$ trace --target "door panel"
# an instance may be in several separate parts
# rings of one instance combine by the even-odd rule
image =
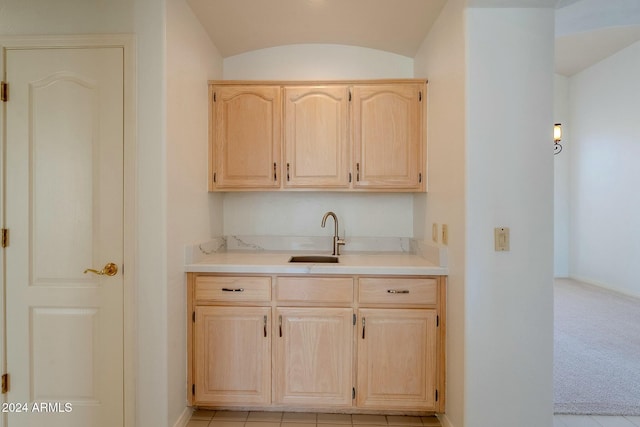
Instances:
[[[195,333],[194,343],[195,347],[195,404],[231,406],[268,405],[271,401],[271,343],[269,330],[270,307],[217,307],[197,306],[196,310]]]
[[[97,89],[95,83],[70,73],[59,73],[31,83],[29,90],[29,134],[31,155],[29,173],[31,179],[32,251],[33,258],[32,269],[33,281],[30,285],[45,285],[59,281],[77,285],[87,285],[87,279],[82,273],[86,266],[92,265],[93,244],[93,210],[94,196],[99,196],[93,187],[95,180],[93,176],[95,143],[96,119],[98,112],[96,107]],[[60,246],[77,248],[76,256],[72,257],[65,251],[55,250]],[[71,117],[78,122],[78,126],[60,126]],[[67,205],[72,198],[73,206]]]
[[[349,187],[348,172],[349,143],[348,124],[348,86],[325,87],[315,86],[313,87],[288,87],[284,88],[285,100],[285,136],[284,140],[285,152],[285,187],[309,187],[332,188]]]
[[[276,86],[260,86],[248,88],[242,87],[224,86],[215,89],[215,101],[212,106],[215,123],[215,161],[216,169],[215,188],[271,188],[280,186],[280,174],[279,170],[281,137],[281,108],[280,88]]]
[[[353,327],[352,322],[353,309],[349,308],[277,308],[276,313],[280,327],[275,347],[276,403],[312,406],[352,406]]]
[[[403,189],[420,188],[419,172],[421,171],[421,119],[422,111],[420,97],[421,84],[403,85],[355,86],[353,92],[353,115],[354,167],[356,176],[354,184],[355,188],[394,188]]]
[[[373,409],[435,410],[436,337],[436,310],[428,309],[360,309],[359,314],[361,329],[358,341],[358,386],[357,403],[359,407]]]
[[[108,261],[122,266],[123,249],[123,48],[78,49],[8,49],[6,55],[6,78],[10,85],[10,99],[6,106],[6,226],[11,231],[11,244],[6,250],[7,328],[7,367],[12,379],[7,401],[35,403],[70,404],[71,411],[9,414],[8,425],[12,427],[37,425],[79,427],[123,425],[123,281],[121,271],[113,277],[82,273],[89,267],[100,271]]]

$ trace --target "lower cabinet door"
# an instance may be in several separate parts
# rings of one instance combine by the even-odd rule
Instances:
[[[274,328],[275,403],[309,407],[352,406],[353,370],[353,308],[276,308],[274,317],[276,324]]]
[[[196,311],[194,345],[195,364],[194,368],[195,392],[194,405],[210,404],[230,406],[267,405],[271,404],[271,350],[270,307],[211,307],[197,306]]]
[[[430,411],[436,409],[436,342],[437,336],[436,311],[429,309],[359,309],[359,319],[358,336],[357,393],[356,399],[358,408],[394,410],[393,409]]]

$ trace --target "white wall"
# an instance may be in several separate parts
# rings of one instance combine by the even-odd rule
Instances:
[[[324,212],[332,210],[339,216],[341,234],[346,229],[347,237],[361,236],[413,237],[413,196],[409,194],[350,194],[314,192],[295,193],[291,192],[270,192],[266,193],[227,193],[224,197],[224,235],[270,235],[311,236],[324,235],[329,232],[319,227]],[[413,78],[413,59],[402,56],[372,49],[338,45],[307,44],[283,46],[250,52],[224,59],[224,79],[271,80],[282,80],[408,78]]]
[[[167,331],[168,401],[167,409],[169,425],[173,425],[183,412],[187,403],[186,364],[186,287],[184,269],[184,246],[205,240],[210,236],[222,234],[222,196],[218,194],[209,194],[207,190],[208,163],[206,154],[208,150],[208,95],[207,80],[222,77],[222,58],[191,10],[184,0],[167,0],[166,25],[167,121],[167,153],[166,158],[167,180],[167,229]]]
[[[343,79],[409,78],[413,77],[413,59],[404,56],[373,49],[354,46],[323,44],[296,44],[263,49],[224,58],[224,79],[232,79],[293,80],[305,80],[320,79],[324,80]]]
[[[449,272],[447,291],[447,385],[446,416],[448,425],[464,426],[465,346],[464,328],[465,314],[465,156],[465,53],[464,0],[449,0],[415,57],[415,76],[429,78],[427,93],[428,122],[427,129],[428,146],[427,163],[428,193],[415,196],[414,204],[415,236],[431,242],[431,224],[436,222],[440,231],[442,223],[449,226],[449,241],[448,250]]]
[[[571,131],[569,100],[569,78],[556,74],[554,78],[554,123],[561,123],[563,131],[562,141],[560,143],[563,147],[562,152],[554,156],[554,277],[569,277],[569,226],[570,222],[569,211],[570,192],[569,187],[569,168],[572,146],[570,139]],[[553,145],[551,137],[549,146]]]
[[[167,223],[166,125],[166,89],[165,0],[135,0],[135,30],[137,41],[137,157],[137,296],[136,300],[137,314],[137,346],[136,385],[137,389],[135,406],[137,426],[169,426],[168,411],[158,409],[167,405],[169,392],[168,387],[167,284],[167,271],[163,267],[167,259]]]
[[[413,237],[413,220],[411,204],[412,195],[400,194],[391,194],[379,195],[342,193],[287,192],[282,194],[266,193],[241,193],[225,195],[224,208],[224,225],[225,235],[315,236],[333,235],[333,225],[329,224],[325,229],[321,228],[322,216],[328,211],[335,212],[339,220],[340,237]]]
[[[467,79],[467,136],[466,169],[467,207],[465,325],[465,427],[505,426],[536,427],[552,425],[553,401],[552,373],[553,337],[553,158],[549,146],[553,116],[553,61],[554,9],[503,9],[479,8],[466,11]],[[494,227],[510,226],[511,248],[509,252],[494,252]]]
[[[51,34],[76,34],[133,32],[134,27],[133,10],[133,0],[95,0],[91,1],[81,0],[0,0],[0,34],[8,35]]]
[[[640,183],[640,169],[637,164],[640,157],[640,82],[637,77],[640,73],[640,41],[576,75],[570,79],[571,127],[571,226],[570,230],[571,276],[589,282],[602,285],[629,294],[640,296],[640,265],[637,261],[640,257],[640,200],[638,187]]]

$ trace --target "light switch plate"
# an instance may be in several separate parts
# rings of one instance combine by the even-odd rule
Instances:
[[[508,227],[499,227],[494,229],[494,239],[495,251],[510,251],[510,235]]]

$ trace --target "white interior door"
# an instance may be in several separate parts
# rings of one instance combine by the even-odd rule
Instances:
[[[121,270],[112,276],[83,273],[88,267],[100,271],[108,263],[115,263],[120,270],[123,257],[123,48],[70,48],[66,49],[7,49],[5,58],[6,80],[9,84],[9,100],[6,104],[5,225],[10,231],[10,245],[6,250],[6,357],[11,386],[6,401],[25,403],[28,412],[8,414],[8,426],[112,427],[123,425],[123,282]]]

